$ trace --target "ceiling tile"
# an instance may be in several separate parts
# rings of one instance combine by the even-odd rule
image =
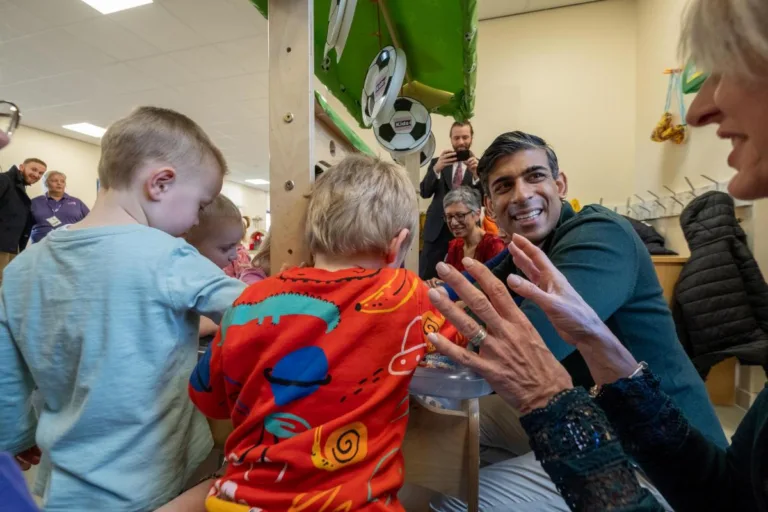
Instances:
[[[21,60],[32,73],[24,78],[34,78],[42,76],[52,76],[81,69],[90,69],[115,62],[114,59],[96,48],[80,41],[63,29],[58,28],[32,36],[12,40],[0,45],[0,60]]]
[[[219,104],[225,99],[229,101],[236,101],[263,98],[267,96],[267,77],[265,73],[243,75],[233,78],[218,79],[178,86],[176,90],[194,104],[206,105]]]
[[[114,21],[109,17],[105,16],[80,22],[67,26],[65,30],[81,41],[92,46],[100,48],[105,53],[118,60],[125,60],[141,58],[157,54],[158,50],[145,40]]]
[[[91,18],[102,16],[102,14],[89,6],[81,0],[11,0],[14,4],[33,15],[43,20],[53,26],[61,26]]]
[[[268,52],[268,38],[266,34],[254,37],[250,37],[222,43],[216,44],[217,49],[229,58],[236,60],[248,73],[261,72],[267,72],[269,67]]]
[[[43,69],[33,70],[22,59],[13,59],[9,56],[4,56],[4,46],[0,43],[0,86],[5,86],[9,84],[16,83],[25,80],[42,77],[44,73]]]
[[[220,42],[245,37],[253,34],[254,28],[254,21],[262,16],[254,7],[247,12],[237,8],[232,3],[224,1],[191,2],[187,0],[162,0],[162,5],[183,23],[194,30],[207,42]]]
[[[162,85],[151,78],[137,72],[123,63],[119,63],[112,65],[103,67],[92,72],[93,78],[98,81],[104,94],[111,95],[119,95],[125,93],[155,89]]]
[[[94,74],[101,70],[92,71],[88,71],[76,71],[42,79],[35,82],[41,82],[47,86],[50,95],[56,99],[56,103],[45,103],[48,105],[81,102],[103,95],[105,91],[101,83]]]
[[[173,62],[182,67],[193,76],[196,78],[192,81],[198,81],[216,78],[225,78],[245,74],[245,69],[241,66],[236,58],[226,55],[212,45],[209,45],[172,53],[168,56]]]
[[[220,146],[232,168],[231,181],[260,177],[268,180],[268,68],[266,22],[248,0],[155,0],[154,4],[103,17],[78,0],[0,0],[0,89],[2,96],[18,102],[24,113],[23,124],[91,143],[97,140],[62,129],[63,124],[87,122],[106,127],[138,106],[151,105],[174,109],[189,116],[200,124]],[[39,31],[33,37],[30,26]]]
[[[3,86],[2,92],[3,98],[12,101],[18,105],[23,113],[29,108],[36,108],[57,105],[62,103],[66,103],[52,86],[48,79],[40,79]]]
[[[258,11],[250,0],[227,0],[230,4],[234,6],[240,17],[250,20],[257,32],[257,33],[266,35],[268,30],[268,22]]]
[[[0,1],[0,42],[32,34],[50,28],[50,23],[44,19],[33,14],[6,0]]]
[[[206,42],[202,37],[163,8],[158,2],[111,14],[110,17],[125,28],[140,36],[146,41],[164,52],[169,52],[198,46]]]
[[[169,86],[181,85],[195,82],[201,79],[192,71],[174,61],[169,54],[164,54],[136,60],[125,63],[130,67],[143,74]]]

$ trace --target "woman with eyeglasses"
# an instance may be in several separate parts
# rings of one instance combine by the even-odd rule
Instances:
[[[516,475],[527,493],[546,503],[546,510],[659,511],[667,508],[639,484],[631,461],[635,461],[675,511],[768,511],[768,386],[760,392],[725,449],[717,446],[691,424],[671,398],[662,391],[652,368],[634,358],[618,339],[624,334],[605,325],[540,249],[516,234],[509,249],[515,264],[529,279],[513,274],[506,279],[512,291],[539,305],[563,339],[576,347],[584,359],[596,384],[590,393],[574,384],[496,277],[482,265],[469,265],[469,271],[488,298],[454,270],[440,266],[438,272],[485,324],[483,328],[440,293],[430,290],[430,300],[461,333],[480,347],[479,354],[461,349],[444,338],[432,340],[438,350],[480,373],[503,399],[526,414],[521,418],[537,460],[552,481],[536,480],[525,467],[504,469]],[[768,3],[764,0],[692,0],[684,17],[681,48],[700,68],[711,72],[691,106],[686,120],[693,127],[716,126],[717,136],[733,144],[726,163],[736,171],[727,188],[733,198],[751,200],[768,197]],[[481,475],[480,492],[482,509],[511,510],[517,507],[499,502],[516,493],[515,489],[493,498],[484,495]],[[766,235],[765,227],[755,227],[759,237]],[[456,510],[453,505],[432,510]]]
[[[464,271],[463,258],[471,258],[484,263],[491,259],[503,250],[505,246],[504,242],[495,235],[488,233],[481,227],[481,207],[479,194],[471,188],[462,186],[450,191],[443,200],[445,222],[455,238],[450,242],[445,262],[460,271]]]

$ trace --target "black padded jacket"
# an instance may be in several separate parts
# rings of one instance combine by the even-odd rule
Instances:
[[[690,258],[683,268],[675,288],[672,308],[680,340],[701,375],[705,377],[711,367],[726,358],[736,356],[742,363],[765,366],[768,361],[768,287],[747,244],[746,236],[735,215],[735,206],[732,198],[723,192],[709,192],[693,200],[682,212],[680,222],[691,252]]]

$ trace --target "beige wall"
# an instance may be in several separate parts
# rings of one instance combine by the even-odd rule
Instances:
[[[479,22],[477,99],[473,123],[476,133],[473,151],[479,155],[497,135],[506,131],[523,130],[542,136],[555,147],[562,167],[569,177],[570,197],[577,197],[582,203],[598,201],[600,197],[626,196],[632,188],[635,147],[635,103],[636,5],[634,0],[612,0],[577,6]],[[452,120],[433,115],[433,130],[438,142],[438,152],[449,147],[448,132]]]
[[[725,162],[730,150],[730,144],[717,138],[715,134],[716,127],[697,128],[689,132],[689,138],[686,144],[658,143],[650,141],[650,133],[662,114],[665,102],[668,77],[662,73],[664,69],[679,66],[677,47],[680,31],[681,15],[687,0],[639,0],[637,4],[637,29],[638,39],[637,52],[636,155],[635,192],[644,193],[649,189],[657,193],[665,192],[661,186],[666,185],[677,191],[688,190],[683,177],[688,176],[696,187],[708,184],[700,175],[705,174],[717,180],[727,180],[733,174]],[[686,95],[685,100],[688,105],[693,100],[694,95]]]
[[[668,143],[661,144],[650,141],[649,136],[663,109],[666,95],[667,77],[661,73],[664,68],[678,66],[677,44],[680,32],[680,19],[687,0],[637,0],[637,58],[636,149],[635,191],[648,198],[646,190],[663,191],[662,186],[666,185],[676,191],[688,190],[683,177],[688,176],[697,188],[708,183],[700,174],[705,174],[718,181],[729,179],[733,172],[727,165],[726,160],[730,150],[730,143],[717,138],[715,126],[691,129],[687,144],[679,146]],[[755,256],[764,274],[768,271],[768,234],[761,227],[768,224],[768,201],[757,201],[751,208],[740,208],[737,215],[745,221],[741,224],[749,236]],[[668,245],[682,254],[688,254],[687,246],[680,230],[678,217],[653,222],[668,237]],[[687,95],[685,99],[688,106],[695,95]]]
[[[91,208],[96,198],[97,171],[100,152],[99,145],[90,144],[32,128],[22,126],[13,136],[12,143],[0,152],[0,166],[5,171],[13,165],[18,165],[27,157],[37,157],[47,162],[49,169],[63,171],[67,176],[67,193],[79,198]],[[268,205],[268,193],[232,182],[225,182],[222,192],[229,197],[240,207],[244,214],[250,217],[257,216],[265,218]],[[40,182],[29,189],[29,195],[33,197],[44,193]],[[264,227],[263,220],[260,228]]]
[[[25,158],[34,157],[42,159],[47,163],[49,169],[64,172],[67,176],[67,193],[79,198],[90,207],[95,201],[97,189],[97,170],[100,153],[99,146],[86,143],[28,127],[21,126],[15,133],[11,144],[0,152],[0,166],[5,172],[11,166],[21,164]],[[29,195],[34,197],[43,193],[42,183],[38,183],[29,189]]]

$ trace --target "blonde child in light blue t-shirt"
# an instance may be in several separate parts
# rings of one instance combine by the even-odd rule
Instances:
[[[37,443],[51,464],[45,509],[51,511],[96,510],[124,511],[153,510],[178,495],[191,474],[210,452],[212,443],[207,423],[189,402],[186,385],[196,360],[200,314],[217,321],[246,286],[231,278],[179,237],[197,223],[199,211],[218,196],[226,168],[225,160],[203,131],[189,118],[170,110],[143,107],[111,126],[103,138],[99,174],[101,188],[93,211],[81,222],[50,234],[44,241],[27,249],[5,269],[0,294],[0,425],[0,450],[18,454]],[[38,387],[45,404],[37,423],[29,405],[33,388]]]

